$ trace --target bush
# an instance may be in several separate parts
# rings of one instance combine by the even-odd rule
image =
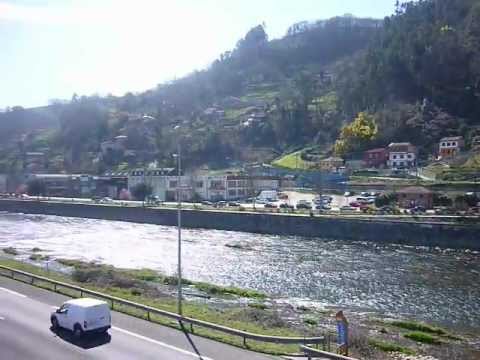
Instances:
[[[374,347],[385,352],[397,352],[402,353],[408,355],[414,355],[414,351],[410,349],[391,342],[375,340],[370,338],[369,343],[369,344]]]
[[[397,194],[391,193],[387,194],[384,194],[380,196],[375,199],[375,206],[377,207],[381,207],[390,205],[396,202],[397,200]]]
[[[426,333],[430,333],[439,335],[443,335],[447,334],[447,332],[441,328],[433,327],[429,325],[412,321],[394,321],[390,323],[390,324],[396,327],[414,331],[418,331]]]
[[[12,247],[8,247],[3,249],[3,252],[10,255],[18,255],[18,251],[14,248]]]
[[[418,342],[428,344],[441,344],[441,341],[437,338],[425,333],[421,332],[410,332],[412,333],[405,334],[404,337],[412,340]]]

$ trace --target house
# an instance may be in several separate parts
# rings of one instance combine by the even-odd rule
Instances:
[[[464,139],[460,135],[455,137],[445,137],[440,140],[439,147],[439,157],[443,159],[447,158],[451,158],[457,156],[463,149],[465,145]]]
[[[418,206],[424,207],[425,209],[429,209],[433,208],[433,197],[434,193],[426,188],[418,186],[413,186],[411,187],[407,187],[402,189],[397,192],[398,196],[398,203],[401,208],[412,208]]]
[[[141,169],[134,169],[128,173],[128,190],[132,193],[133,189],[140,184],[148,184],[152,189],[152,195],[157,196],[161,201],[172,200],[172,201],[176,199],[176,195],[177,179],[174,168],[158,168],[150,169],[145,168]],[[176,181],[171,183],[170,181]],[[175,178],[175,180],[171,179]]]
[[[388,157],[387,166],[393,169],[399,169],[412,168],[416,166],[417,162],[417,150],[415,146],[408,142],[402,143],[391,143],[387,149],[388,153]]]
[[[381,168],[386,167],[388,159],[388,153],[387,149],[383,148],[375,148],[377,149],[372,149],[364,152],[364,156],[363,161],[364,166],[368,168]]]

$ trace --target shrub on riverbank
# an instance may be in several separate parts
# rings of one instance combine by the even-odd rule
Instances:
[[[413,332],[405,334],[404,337],[409,339],[420,343],[438,345],[436,344],[441,344],[441,341],[437,338],[428,334],[418,331],[417,332]]]
[[[15,256],[19,254],[17,250],[15,248],[11,247],[7,247],[2,249],[4,253]]]
[[[431,326],[426,324],[413,321],[392,321],[390,324],[396,327],[402,328],[403,329],[415,331],[419,331],[425,333],[430,333],[440,335],[446,335],[447,333],[445,330],[440,328]]]

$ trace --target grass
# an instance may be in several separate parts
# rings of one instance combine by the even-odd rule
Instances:
[[[318,322],[315,320],[310,318],[306,318],[305,320],[304,318],[304,323],[311,326],[317,326]]]
[[[407,347],[399,345],[398,344],[386,341],[382,341],[374,339],[370,339],[368,343],[371,346],[385,352],[398,352],[407,355],[414,355],[415,353],[413,350]]]
[[[7,247],[2,249],[4,253],[11,255],[15,255],[14,256],[19,254],[17,250],[15,248],[11,247]]]
[[[183,306],[184,315],[190,317],[249,332],[268,335],[283,336],[305,336],[279,321],[274,311],[266,309],[261,309],[257,306],[227,309],[216,309],[194,302],[184,301]],[[8,259],[0,259],[0,265],[6,266],[55,280],[81,286],[85,288],[171,312],[176,312],[176,300],[172,297],[152,295],[142,287],[141,281],[137,280],[136,286],[122,287],[131,284],[123,278],[113,279],[119,283],[95,283],[87,276],[87,282],[75,281],[73,276],[47,271],[35,266]],[[277,355],[298,352],[298,345],[285,345],[248,341],[247,347],[252,350]],[[234,336],[206,329],[195,327],[194,333],[201,336],[243,348],[243,339]],[[145,312],[132,308],[115,304],[115,310],[145,319]],[[179,329],[178,323],[159,316],[152,315],[150,320],[163,325]],[[143,269],[136,272],[136,276],[156,280],[155,274],[148,270]],[[132,280],[125,273],[120,271],[112,272],[113,266],[98,272],[104,275],[110,275],[119,273],[127,279]],[[59,287],[58,292],[71,297],[79,297],[78,292]],[[52,291],[51,284],[38,282],[35,285]],[[82,263],[63,259],[62,263],[75,264],[79,266],[86,266]],[[92,265],[92,271],[100,271]]]
[[[405,334],[404,337],[417,342],[427,344],[433,345],[437,345],[442,343],[438,338],[423,332],[417,331],[418,332],[413,332]]]
[[[413,331],[417,331],[425,333],[429,333],[439,335],[447,335],[447,332],[443,329],[436,327],[431,326],[426,324],[413,321],[392,321],[394,322],[390,322],[390,325],[400,328]]]
[[[280,158],[274,161],[273,161],[272,165],[289,169],[301,169],[303,170],[308,169],[311,167],[312,163],[302,160],[300,154],[301,156],[301,151],[296,151],[298,152],[291,153]]]

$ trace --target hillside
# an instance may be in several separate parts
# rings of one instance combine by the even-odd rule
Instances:
[[[410,141],[419,147],[421,160],[426,161],[434,153],[439,139],[444,136],[463,135],[469,148],[473,138],[480,135],[480,62],[480,4],[474,0],[426,0],[400,3],[394,15],[382,21],[345,16],[311,23],[305,22],[292,25],[282,39],[269,40],[263,25],[252,28],[231,50],[222,54],[206,69],[139,94],[128,93],[123,97],[74,96],[68,104],[59,103],[45,108],[48,122],[32,110],[24,110],[29,121],[17,122],[10,120],[20,115],[16,110],[0,115],[0,134],[9,134],[0,138],[1,171],[19,170],[18,155],[23,151],[47,151],[49,160],[48,171],[100,172],[143,165],[154,161],[160,166],[172,166],[178,140],[182,145],[182,157],[187,168],[193,169],[206,166],[213,169],[257,161],[269,162],[278,159],[292,160],[295,156],[281,157],[307,148],[314,153],[329,156],[334,152],[346,158],[357,158],[366,148],[384,146],[390,142]],[[48,127],[48,131],[37,131],[41,123]]]
[[[192,168],[204,165],[215,168],[248,161],[269,161],[289,148],[301,147],[317,138],[331,143],[344,119],[336,104],[337,100],[331,89],[335,75],[330,70],[335,62],[365,49],[382,24],[379,20],[339,17],[312,23],[305,22],[293,25],[282,39],[269,40],[262,25],[251,29],[232,51],[225,52],[206,69],[139,94],[129,93],[122,97],[74,96],[69,104],[60,103],[47,107],[46,113],[55,120],[47,124],[32,110],[15,109],[0,115],[0,133],[9,135],[0,139],[0,151],[8,152],[8,159],[4,158],[1,171],[19,170],[15,159],[20,151],[48,151],[48,159],[56,159],[54,165],[48,167],[52,171],[84,171],[99,172],[109,169],[125,168],[155,161],[160,165],[172,165],[177,139],[182,139],[184,164]],[[121,152],[102,152],[102,143],[114,140],[118,136],[127,137]],[[30,121],[22,125],[11,120],[21,114]],[[47,134],[37,131],[44,125],[49,128]],[[173,128],[180,124],[180,133],[174,133]],[[16,148],[21,138],[22,149]]]

